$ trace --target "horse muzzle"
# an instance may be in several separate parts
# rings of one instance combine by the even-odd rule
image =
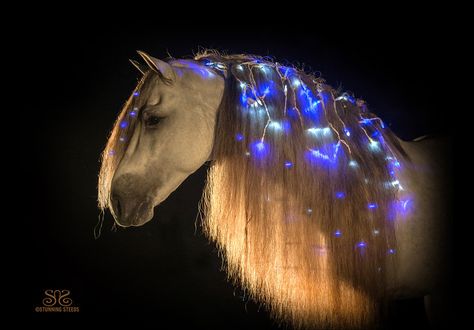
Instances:
[[[144,188],[144,185],[137,184],[137,179],[128,174],[120,177],[113,181],[111,195],[111,203],[110,208],[117,224],[123,227],[136,226],[142,226],[153,218],[153,204],[147,194],[141,191],[137,191],[136,187]]]

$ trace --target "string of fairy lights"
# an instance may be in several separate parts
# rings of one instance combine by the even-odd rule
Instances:
[[[320,82],[316,80],[311,81],[317,86],[319,97],[314,96],[312,91],[299,76],[297,70],[289,67],[282,66],[278,63],[264,62],[260,60],[254,60],[236,64],[237,73],[247,71],[249,79],[245,81],[237,75],[233,75],[238,80],[241,91],[241,104],[243,108],[266,113],[266,121],[261,136],[258,141],[254,142],[257,150],[263,152],[266,147],[265,138],[270,127],[275,132],[286,131],[288,127],[288,121],[280,122],[272,119],[266,99],[277,90],[271,90],[268,85],[261,88],[257,85],[253,70],[258,70],[265,74],[276,73],[279,77],[284,99],[283,117],[287,116],[289,98],[293,100],[291,109],[297,116],[301,125],[305,126],[303,116],[307,114],[311,115],[315,113],[321,108],[326,119],[328,118],[327,108],[323,93],[328,93],[321,86]],[[400,163],[389,145],[383,139],[383,135],[373,123],[377,123],[382,130],[386,126],[379,117],[364,117],[366,104],[361,100],[356,100],[346,93],[337,97],[331,95],[334,104],[330,107],[342,127],[342,131],[338,130],[333,123],[328,121],[328,126],[324,127],[313,126],[305,129],[307,133],[317,138],[331,137],[332,133],[336,134],[337,142],[332,146],[333,154],[327,154],[318,149],[307,148],[310,153],[317,158],[334,162],[340,147],[344,145],[350,156],[352,152],[347,139],[351,138],[351,132],[337,111],[336,102],[347,102],[354,104],[363,109],[359,114],[359,127],[366,137],[368,150],[372,152],[381,152],[383,148],[387,150],[386,160],[395,168],[400,168]],[[205,60],[204,65],[228,74],[228,69],[226,64]],[[306,97],[306,106],[303,110],[299,106],[298,95]],[[400,189],[404,189],[395,177],[395,171],[391,167],[390,172],[394,177],[393,181]],[[357,168],[357,161],[349,159],[348,166]],[[239,132],[236,136],[236,141],[241,141],[245,138]],[[367,129],[370,125],[374,130],[370,135]],[[292,167],[287,161],[285,167]],[[346,103],[343,103],[343,108],[347,107]]]
[[[265,141],[269,131],[279,133],[288,131],[289,125],[287,120],[277,121],[272,117],[268,100],[272,93],[281,93],[284,100],[282,112],[285,119],[290,111],[295,115],[300,124],[310,136],[322,140],[328,140],[334,136],[336,140],[324,151],[319,148],[306,147],[309,161],[317,160],[332,164],[336,163],[341,146],[346,149],[349,156],[347,166],[354,169],[359,166],[356,160],[351,158],[352,152],[348,139],[352,139],[352,133],[338,112],[336,102],[342,102],[342,107],[347,108],[348,103],[355,105],[361,109],[357,126],[365,136],[368,151],[379,154],[385,152],[384,154],[391,180],[383,184],[386,189],[396,189],[399,196],[405,190],[397,177],[397,173],[400,169],[401,165],[390,145],[385,142],[381,131],[386,127],[383,121],[378,117],[368,115],[365,102],[361,100],[357,100],[345,93],[337,97],[331,91],[332,106],[328,106],[327,88],[323,88],[320,82],[312,79],[319,96],[314,95],[312,90],[308,87],[295,69],[275,63],[258,60],[253,60],[236,64],[234,76],[239,85],[241,106],[244,111],[260,112],[265,114],[265,121],[260,138],[250,144],[250,151],[245,151],[245,157],[253,156],[257,159],[269,157],[268,145]],[[305,115],[313,119],[319,111],[323,111],[328,126],[314,125],[305,127]],[[265,80],[258,85],[255,78],[255,71],[264,76],[268,76],[269,82],[276,75],[279,79],[280,89],[271,88]],[[226,64],[205,60],[204,65],[227,74],[232,74]],[[401,198],[398,202],[397,209],[403,211],[407,210],[411,200]],[[332,111],[333,116],[340,125],[336,125],[328,120],[329,116],[328,111]],[[345,193],[339,190],[335,195],[335,199],[345,199]],[[287,159],[284,163],[285,168],[290,169],[294,167],[294,163]],[[368,210],[375,210],[379,206],[375,203],[371,202],[367,204]],[[239,143],[245,139],[242,133],[237,133],[235,138]],[[368,246],[366,242],[360,241],[355,246],[362,249]],[[344,233],[339,229],[333,233],[335,237],[341,237]],[[373,235],[380,235],[380,229],[373,229]],[[395,250],[391,247],[387,254],[394,254]],[[312,212],[312,209],[308,208],[306,212],[309,216]]]
[[[213,76],[213,72],[218,72],[225,76],[232,74],[238,83],[240,91],[240,108],[252,117],[262,128],[259,138],[249,143],[249,148],[244,152],[244,157],[253,157],[258,161],[266,158],[271,155],[267,141],[268,134],[288,134],[291,127],[290,120],[296,120],[308,136],[323,142],[332,141],[336,142],[323,144],[318,147],[307,146],[305,155],[310,164],[314,164],[322,162],[329,165],[338,163],[338,156],[343,147],[347,152],[347,167],[354,169],[359,167],[358,162],[352,158],[352,152],[349,139],[353,139],[353,133],[347,124],[341,117],[337,110],[337,103],[341,102],[345,110],[350,103],[362,110],[358,112],[359,119],[357,128],[362,132],[367,144],[367,150],[372,153],[383,154],[387,165],[391,180],[382,184],[388,189],[395,189],[399,195],[404,189],[399,180],[397,175],[401,168],[401,164],[389,144],[385,142],[381,132],[386,126],[380,118],[369,115],[364,101],[355,99],[350,95],[346,93],[336,97],[333,91],[328,91],[318,79],[312,79],[317,95],[314,95],[313,91],[305,82],[298,70],[272,62],[255,59],[232,64],[216,62],[206,58],[200,63],[209,69],[204,71],[202,66],[194,64],[190,69],[207,79]],[[125,142],[127,131],[130,127],[130,122],[137,118],[139,109],[132,106],[127,118],[120,122],[119,127],[124,132],[120,136],[120,142]],[[282,120],[277,120],[272,114],[274,110],[271,99],[277,96],[283,98]],[[412,200],[400,198],[396,209],[403,212],[409,209]],[[290,171],[296,164],[291,160],[285,160],[283,166]],[[234,138],[238,142],[243,142],[247,140],[243,133],[237,133]],[[335,199],[345,199],[345,193],[340,191],[335,194]],[[379,206],[375,203],[368,203],[367,208],[372,211]],[[334,232],[334,237],[341,237],[344,233],[339,229]],[[366,243],[362,241],[355,245],[360,248],[366,248]],[[140,91],[136,90],[133,94],[134,99],[140,96]],[[374,228],[373,235],[379,235],[380,231]],[[313,209],[307,208],[307,214],[311,214]],[[396,250],[390,249],[388,254],[394,254]],[[326,121],[326,125],[321,125],[321,121]],[[330,121],[329,116],[336,119]],[[258,73],[259,79],[255,78]],[[332,101],[330,105],[329,96]]]

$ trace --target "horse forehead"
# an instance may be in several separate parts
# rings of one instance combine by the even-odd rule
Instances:
[[[173,93],[178,86],[174,84],[170,86],[162,83],[157,75],[152,75],[149,79],[140,90],[138,96],[135,101],[135,106],[140,107],[148,105],[153,105],[157,103],[161,99],[163,95]]]

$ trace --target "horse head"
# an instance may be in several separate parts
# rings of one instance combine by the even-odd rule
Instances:
[[[143,225],[153,218],[153,208],[163,201],[192,173],[204,164],[211,154],[214,136],[214,125],[218,108],[224,89],[224,78],[212,69],[195,61],[178,60],[167,62],[152,57],[140,51],[139,53],[147,65],[134,64],[143,74],[143,78],[133,93],[114,129],[104,156],[103,168],[114,173],[107,173],[109,182],[100,182],[108,186],[104,204],[108,205],[117,223],[123,227]],[[109,169],[107,163],[113,163]]]

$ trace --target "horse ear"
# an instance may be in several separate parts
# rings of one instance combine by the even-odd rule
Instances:
[[[128,60],[132,63],[133,67],[134,66],[143,74],[144,74],[148,71],[148,67],[147,67],[135,60],[131,59]]]
[[[172,66],[166,62],[163,61],[155,58],[141,51],[137,51],[137,52],[143,59],[149,67],[151,69],[157,73],[162,75],[165,79],[173,80],[175,76],[174,77],[174,72]]]

